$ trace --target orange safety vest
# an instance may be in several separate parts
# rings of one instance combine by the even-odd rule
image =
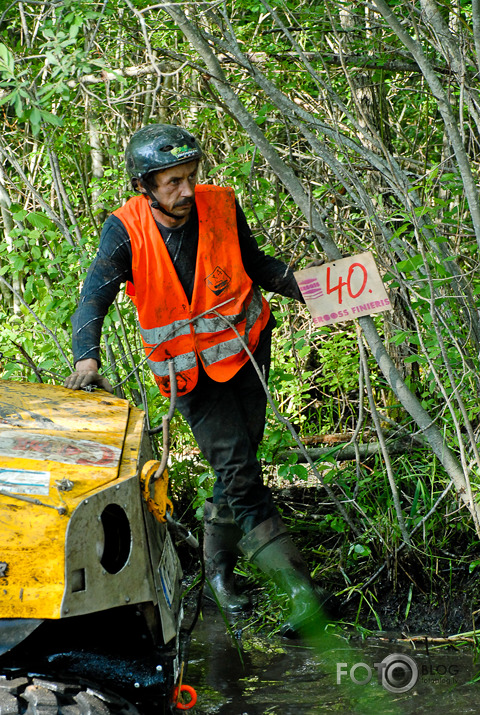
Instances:
[[[123,223],[131,239],[133,284],[127,283],[127,292],[137,308],[141,334],[148,362],[161,393],[166,396],[170,395],[169,359],[173,359],[179,395],[184,395],[194,388],[198,380],[198,357],[211,378],[218,382],[224,382],[232,378],[249,358],[242,344],[243,339],[251,352],[255,350],[262,330],[268,322],[270,311],[268,304],[247,274],[243,266],[237,230],[234,189],[199,184],[194,191],[199,223],[199,234],[193,294],[190,305],[153,216],[146,196],[134,196],[124,206],[113,212]],[[235,326],[234,330],[221,316]]]

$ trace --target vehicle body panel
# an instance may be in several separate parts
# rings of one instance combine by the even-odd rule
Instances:
[[[100,611],[128,604],[152,604],[160,610],[164,642],[172,640],[179,628],[181,568],[165,524],[159,523],[147,509],[140,488],[140,476],[144,464],[151,459],[149,440],[145,436],[145,414],[125,401],[102,391],[87,393],[36,383],[18,383],[0,380],[0,619],[57,619]]]

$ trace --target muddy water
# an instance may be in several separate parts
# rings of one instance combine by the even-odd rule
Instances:
[[[203,617],[194,628],[186,681],[195,687],[198,695],[197,704],[192,712],[198,715],[216,714],[235,715],[313,715],[327,712],[384,715],[391,713],[450,715],[468,713],[480,713],[480,684],[473,682],[478,670],[474,652],[470,650],[447,650],[430,646],[427,651],[422,644],[411,645],[383,640],[351,641],[335,636],[335,645],[325,653],[320,646],[307,647],[278,637],[259,636],[246,631],[229,634],[220,615],[214,608],[203,611]]]

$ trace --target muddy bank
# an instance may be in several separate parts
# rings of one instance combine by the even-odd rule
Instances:
[[[474,630],[480,609],[480,546],[472,528],[469,538],[462,530],[451,528],[446,542],[444,534],[417,534],[410,547],[399,548],[401,541],[394,545],[382,543],[374,534],[363,540],[357,540],[349,533],[336,531],[337,523],[329,505],[325,505],[325,492],[315,487],[294,486],[275,490],[275,498],[281,506],[294,538],[314,573],[316,582],[338,594],[342,601],[342,620],[368,630],[436,636],[447,636]]]
[[[361,631],[442,637],[474,631],[480,612],[480,546],[472,529],[467,537],[464,530],[452,528],[446,541],[445,534],[418,533],[410,548],[399,548],[401,541],[394,544],[384,544],[374,533],[361,540],[355,539],[327,501],[324,489],[313,486],[294,486],[273,488],[275,501],[281,509],[294,540],[302,552],[313,574],[315,582],[337,594],[341,602],[342,623]],[[251,565],[240,559],[238,566],[240,582],[253,598],[252,618],[255,622],[255,629],[274,633],[283,618],[282,604],[286,606],[269,582]],[[198,563],[189,550],[180,547],[180,554],[187,576],[198,571]],[[191,529],[201,533],[198,522],[193,514],[186,513],[185,518]]]

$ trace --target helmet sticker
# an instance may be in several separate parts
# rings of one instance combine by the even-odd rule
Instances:
[[[189,148],[186,144],[181,147],[176,147],[172,149],[170,153],[178,159],[184,158],[190,155],[198,155],[198,150]]]

